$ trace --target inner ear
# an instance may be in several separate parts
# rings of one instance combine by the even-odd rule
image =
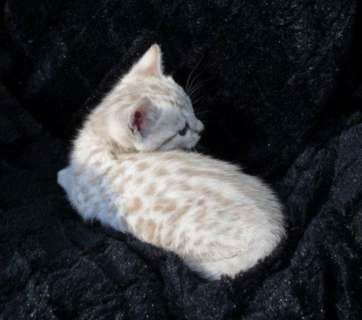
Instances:
[[[145,116],[143,110],[136,110],[133,115],[132,124],[131,122],[131,127],[139,131],[143,128],[144,124],[144,120]]]
[[[146,137],[149,133],[151,129],[159,119],[159,111],[157,107],[147,98],[142,98],[136,105],[131,108],[129,118],[129,126],[133,134],[138,135],[142,137]]]
[[[128,74],[138,74],[146,76],[159,76],[163,75],[162,59],[162,55],[160,47],[156,44],[153,44],[144,54],[134,65]]]

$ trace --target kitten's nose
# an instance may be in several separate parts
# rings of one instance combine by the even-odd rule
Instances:
[[[198,119],[197,126],[197,131],[200,133],[205,129],[204,124],[200,121]]]

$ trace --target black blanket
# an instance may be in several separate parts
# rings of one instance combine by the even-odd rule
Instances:
[[[213,0],[207,1],[127,0],[31,0],[2,0],[0,27],[0,319],[279,319],[362,319],[361,300],[362,208],[362,13],[358,0]],[[85,114],[92,109],[122,73],[155,41],[163,48],[166,70],[183,86],[190,75],[198,89],[194,95],[195,109],[207,126],[201,145],[203,152],[241,165],[249,173],[262,177],[273,186],[284,204],[288,223],[288,238],[269,258],[234,280],[204,281],[189,270],[176,256],[96,224],[85,224],[70,207],[56,181],[56,172],[66,165],[70,144]]]

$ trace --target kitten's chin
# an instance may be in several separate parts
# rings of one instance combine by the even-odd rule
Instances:
[[[137,152],[146,152],[163,151],[180,150],[189,151],[194,150],[196,146],[200,139],[200,134],[191,141],[189,141],[182,143],[174,143],[174,141],[169,141],[168,143],[164,143],[156,146],[151,144],[137,144],[136,143],[135,148]]]
[[[157,149],[159,150],[157,151],[166,151],[177,150],[190,151],[194,150],[199,140],[199,138],[196,142],[186,145],[163,145]]]
[[[139,146],[135,148],[135,152],[152,152],[158,150],[156,149],[151,147]]]
[[[135,152],[152,152],[161,150],[162,149],[158,146],[146,145],[135,145]]]
[[[194,149],[198,143],[200,141],[201,137],[200,135],[197,135],[197,139],[196,137],[193,142],[189,145],[187,149],[190,150]]]

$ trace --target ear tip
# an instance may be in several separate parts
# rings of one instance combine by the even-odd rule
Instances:
[[[140,74],[146,76],[158,76],[162,75],[162,55],[161,50],[158,44],[154,43],[139,59],[132,67],[128,74]]]
[[[155,43],[151,45],[150,49],[154,50],[158,53],[162,52],[161,51],[160,45],[157,43]]]

